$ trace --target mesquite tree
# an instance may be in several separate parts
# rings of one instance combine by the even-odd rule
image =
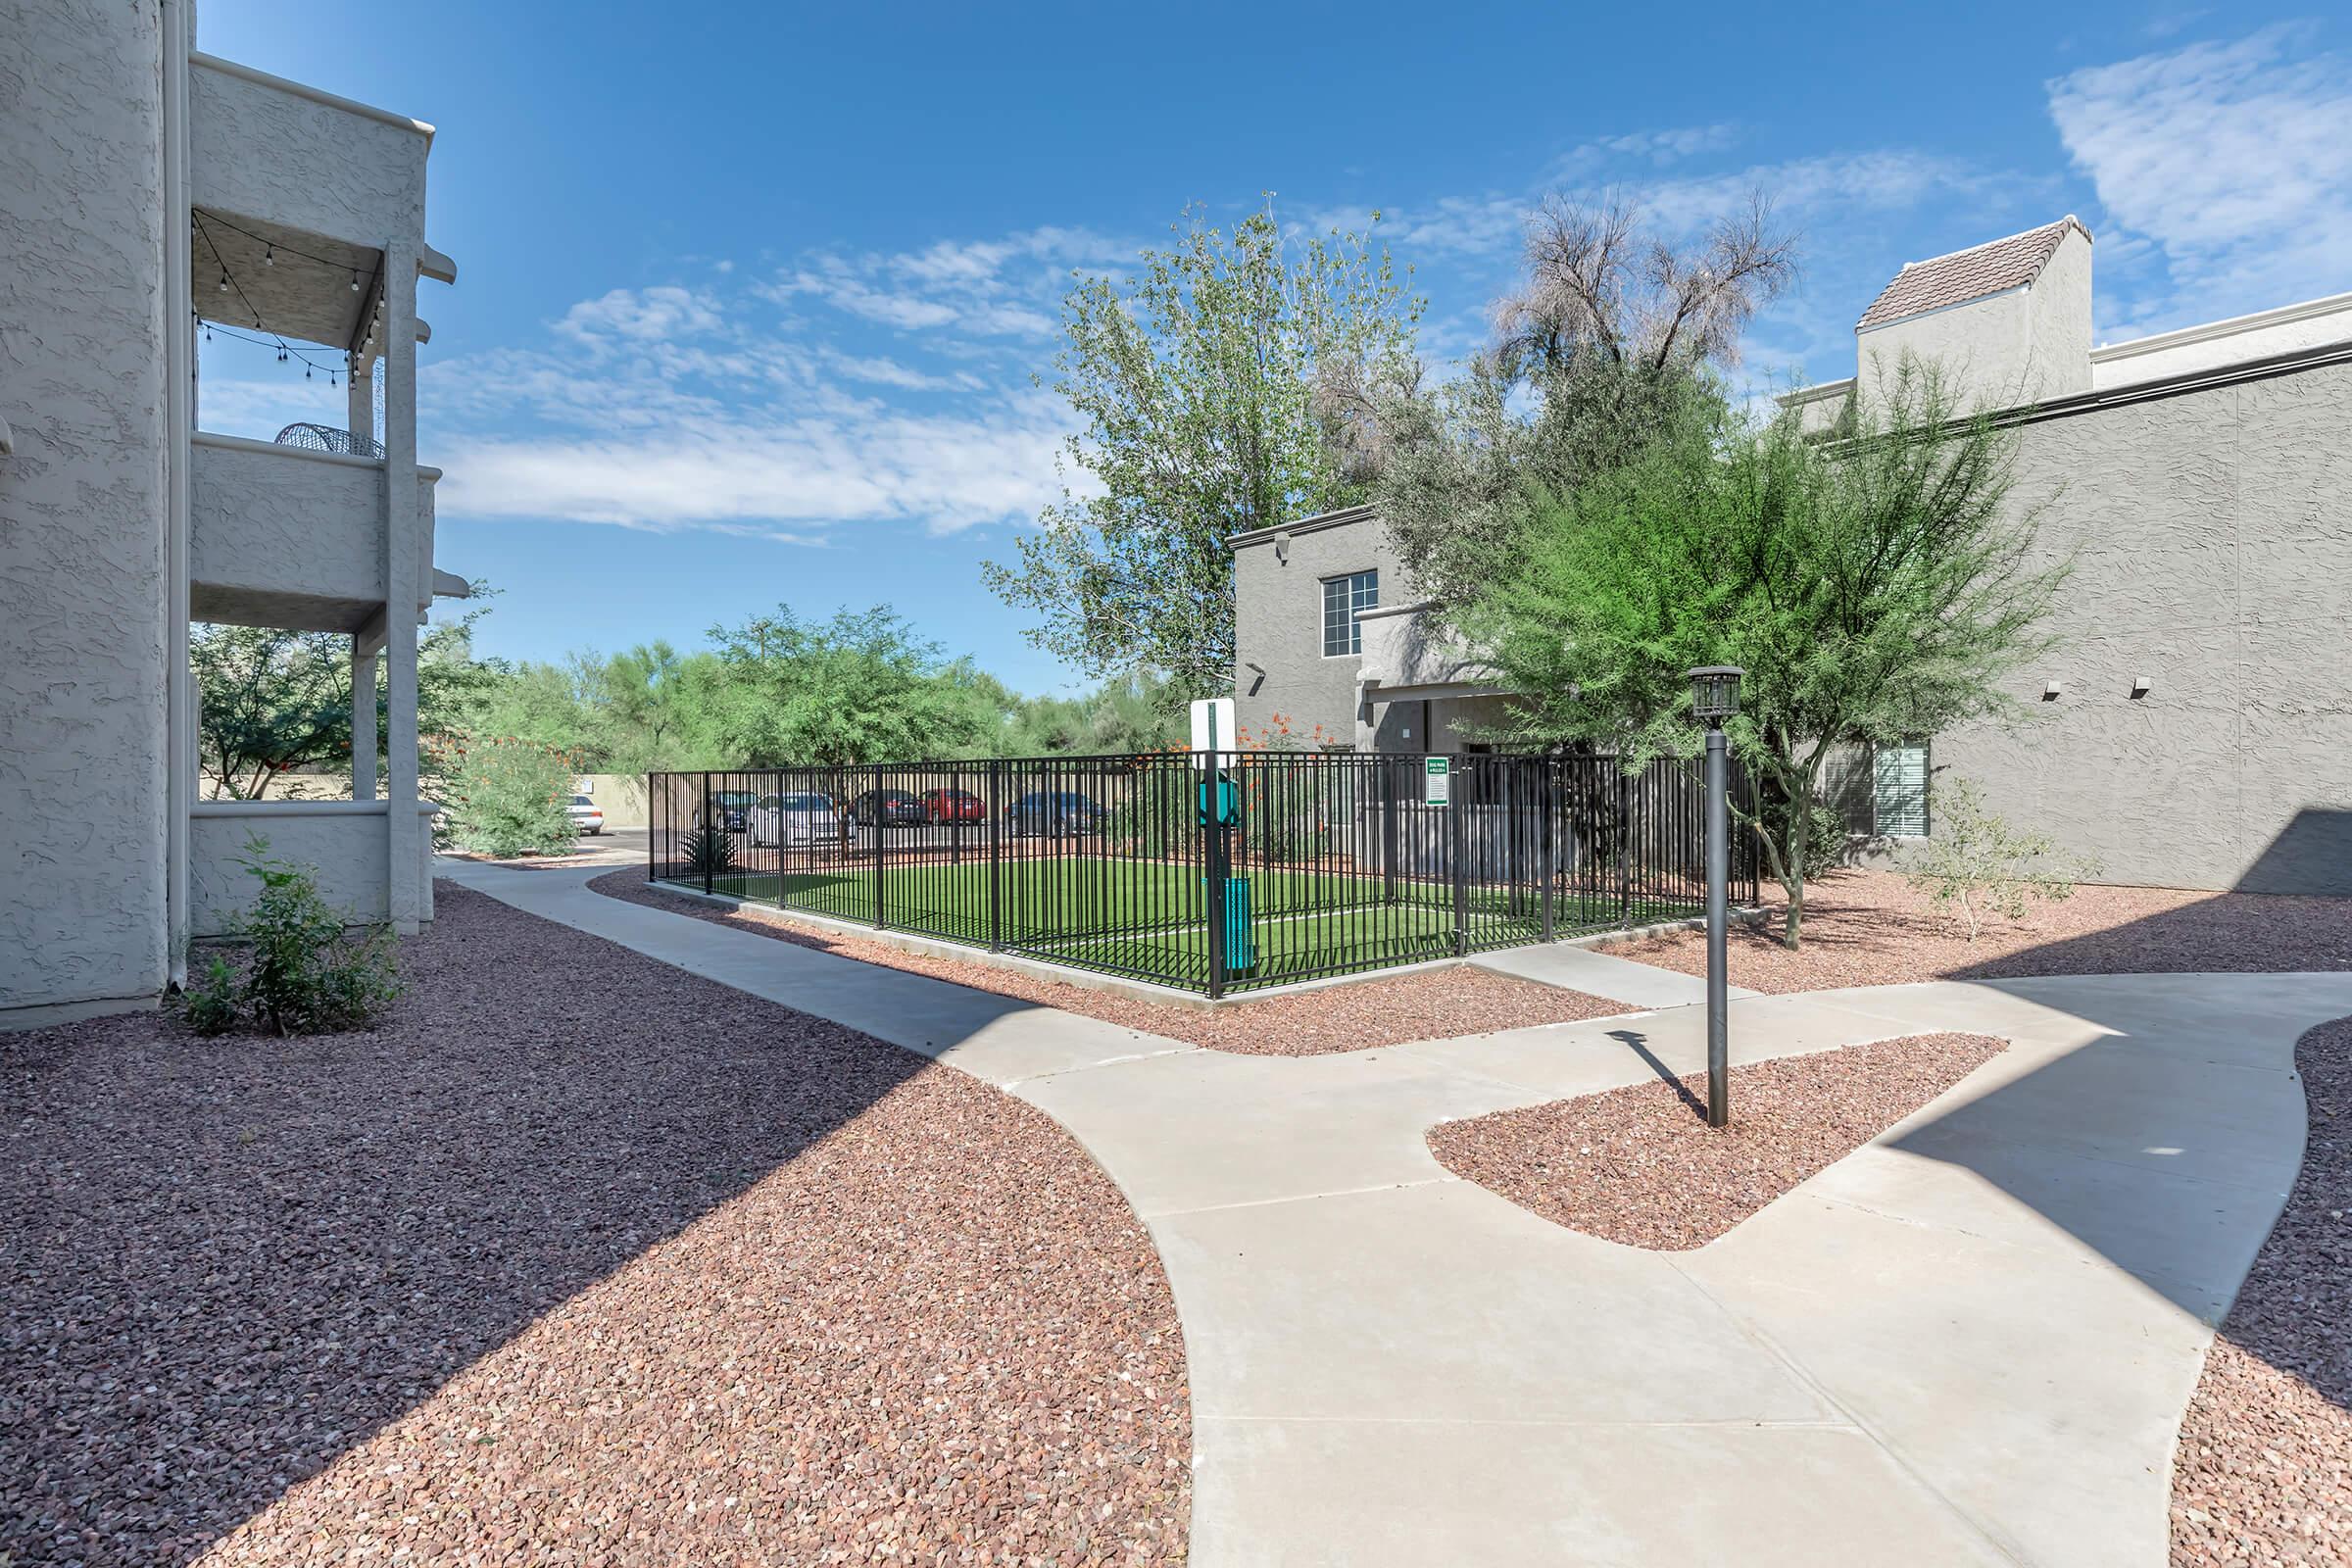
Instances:
[[[1692,237],[1674,236],[1648,222],[1639,205],[1619,195],[1585,204],[1554,196],[1529,220],[1522,284],[1494,307],[1495,342],[1461,376],[1433,388],[1396,391],[1379,405],[1388,460],[1379,471],[1376,500],[1391,539],[1418,594],[1434,601],[1441,618],[1448,618],[1489,583],[1518,567],[1518,536],[1537,509],[1628,461],[1678,417],[1679,405],[1709,368],[1737,364],[1740,328],[1795,277],[1794,240],[1773,224],[1768,201],[1754,194],[1742,208]]]

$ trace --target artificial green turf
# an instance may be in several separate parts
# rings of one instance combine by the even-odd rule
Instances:
[[[1150,860],[1059,857],[1002,862],[1002,888],[993,910],[988,860],[884,865],[880,880],[883,925],[979,945],[992,942],[1061,963],[1143,976],[1198,990],[1206,984],[1208,933],[1199,869]],[[1454,952],[1455,911],[1451,884],[1363,874],[1258,868],[1249,874],[1254,963],[1227,982],[1235,990],[1319,973],[1379,967],[1448,956]],[[875,924],[876,879],[870,867],[850,866],[819,871],[741,872],[713,877],[713,892],[866,924]],[[1475,951],[1541,941],[1541,898],[1525,888],[1472,887],[1465,896],[1467,943]],[[1688,915],[1692,906],[1644,899],[1622,910],[1614,898],[1588,903],[1563,895],[1554,899],[1554,931],[1565,936]]]

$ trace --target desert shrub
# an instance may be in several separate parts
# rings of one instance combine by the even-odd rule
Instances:
[[[530,853],[558,855],[570,853],[577,832],[567,810],[575,774],[571,758],[562,749],[531,740],[508,737],[475,740],[467,744],[458,764],[454,808],[456,842],[464,848],[501,859]]]
[[[733,837],[720,826],[706,824],[692,828],[683,841],[687,874],[696,877],[714,877],[728,875],[737,870]]]
[[[1976,940],[1987,915],[2022,918],[2030,901],[2056,902],[2070,897],[2077,882],[2097,873],[2097,863],[2084,858],[2059,856],[2055,842],[2044,834],[2020,830],[1984,807],[1976,787],[1963,779],[1939,784],[1935,797],[1936,828],[1904,872],[1907,882],[1947,914],[1956,910],[1966,924],[1969,941]]]
[[[311,869],[270,858],[264,838],[249,839],[244,866],[263,886],[251,908],[239,917],[235,930],[249,945],[241,969],[220,954],[211,956],[203,978],[186,992],[183,1013],[199,1034],[218,1035],[241,1028],[286,1035],[323,1033],[366,1026],[399,995],[392,937],[388,927],[376,926],[357,938],[347,935],[346,919],[319,895]]]

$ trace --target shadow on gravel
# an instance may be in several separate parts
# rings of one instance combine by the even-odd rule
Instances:
[[[379,1031],[301,1040],[200,1040],[150,1014],[0,1037],[0,1562],[182,1563],[558,1304],[747,1189],[920,1070],[922,1060],[821,1021],[773,1012],[736,1038],[712,1038],[707,982],[445,884],[431,931],[401,949],[407,995]]]

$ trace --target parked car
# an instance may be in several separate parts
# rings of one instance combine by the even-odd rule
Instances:
[[[941,788],[924,792],[919,798],[927,819],[934,824],[985,821],[987,812],[985,802],[977,795],[965,790]]]
[[[576,832],[591,836],[601,835],[604,830],[604,813],[589,795],[572,795],[567,808]]]
[[[921,801],[911,793],[895,788],[877,791],[867,791],[854,798],[849,808],[852,821],[861,825],[872,825],[878,818],[882,825],[894,827],[921,825],[926,819],[926,812]]]
[[[712,820],[728,832],[743,832],[748,830],[757,800],[754,792],[743,790],[717,790],[710,795]]]
[[[1104,808],[1084,794],[1068,791],[1037,792],[1022,796],[1005,809],[1004,818],[1007,831],[1060,836],[1101,831],[1107,813]]]
[[[753,847],[776,847],[823,842],[836,838],[840,830],[840,811],[831,797],[818,793],[761,795],[752,814],[750,836]]]

